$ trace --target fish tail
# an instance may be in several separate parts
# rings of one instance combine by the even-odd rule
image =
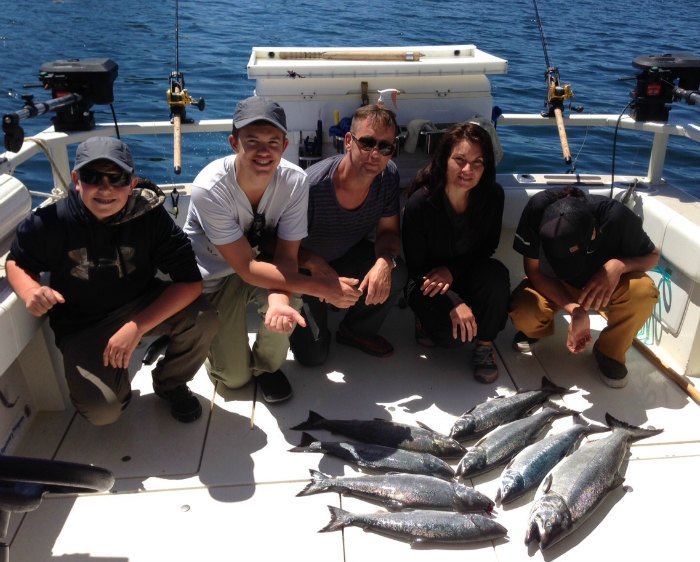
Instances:
[[[558,386],[553,383],[550,379],[543,375],[542,382],[542,389],[550,393],[555,394],[568,394],[573,392],[573,390]]]
[[[631,441],[635,441],[661,433],[664,429],[648,428],[643,428],[629,424],[623,421],[617,419],[607,412],[605,416],[607,425],[611,428],[618,428],[623,429],[628,432]]]
[[[580,412],[572,410],[564,406],[562,406],[551,401],[548,400],[543,403],[542,408],[549,408],[558,412],[562,416],[570,415],[575,416],[580,414]]]
[[[313,436],[305,432],[302,435],[301,440],[299,445],[288,450],[291,452],[307,452],[311,451],[310,445],[316,441]]]
[[[352,524],[352,515],[351,513],[336,507],[328,505],[331,517],[331,521],[323,528],[317,532],[327,532],[340,530],[349,525]]]
[[[327,491],[330,487],[327,476],[319,471],[312,469],[309,470],[312,479],[303,490],[296,494],[297,497],[311,495]]]
[[[326,421],[323,417],[317,413],[309,409],[309,415],[306,421],[299,424],[289,429],[296,430],[302,430],[311,429],[318,426],[319,422]]]

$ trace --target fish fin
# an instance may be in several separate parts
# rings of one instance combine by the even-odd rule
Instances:
[[[570,415],[574,416],[580,414],[580,412],[572,410],[564,406],[555,403],[549,400],[547,400],[542,404],[542,408],[550,408],[557,411],[562,416]]]
[[[319,422],[327,421],[321,416],[312,410],[309,410],[309,415],[306,421],[299,424],[290,428],[290,429],[295,430],[302,430],[309,429],[315,427]]]
[[[625,478],[618,473],[613,480],[611,484],[611,489],[617,488],[623,484],[625,480]]]
[[[329,505],[328,508],[330,512],[331,518],[330,522],[323,528],[317,532],[327,532],[339,530],[352,523],[352,514],[340,508]]]
[[[303,490],[296,494],[296,497],[306,496],[327,491],[329,489],[329,485],[325,482],[329,477],[319,471],[311,469],[309,471],[312,478],[311,482],[309,482]]]
[[[501,504],[501,489],[499,485],[495,498],[495,504],[498,506],[502,505]]]
[[[541,491],[543,494],[548,492],[550,490],[553,479],[552,474],[548,473],[542,482],[541,487]]]
[[[605,416],[606,422],[610,428],[620,428],[629,432],[631,436],[629,441],[635,441],[661,433],[664,429],[657,429],[652,427],[648,428],[643,428],[629,424],[614,417],[610,413],[606,413]]]
[[[418,421],[415,421],[416,425],[421,428],[432,432],[438,433],[440,432],[437,432],[422,422]]]
[[[541,385],[543,390],[549,392],[553,394],[569,394],[575,391],[573,389],[569,389],[555,385],[547,376],[543,376]]]
[[[298,446],[289,449],[290,452],[306,452],[308,446],[317,440],[311,435],[303,431],[302,435],[301,440]]]

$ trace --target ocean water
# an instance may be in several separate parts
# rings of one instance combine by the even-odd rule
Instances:
[[[253,93],[253,83],[245,75],[252,46],[386,46],[472,43],[481,49],[509,61],[509,74],[491,77],[494,101],[505,113],[529,113],[542,111],[546,97],[545,58],[532,0],[472,1],[432,0],[383,0],[374,4],[334,0],[258,0],[250,3],[231,0],[180,0],[177,27],[175,0],[148,1],[138,0],[6,0],[0,22],[0,114],[22,108],[21,94],[34,94],[36,101],[47,101],[49,92],[23,85],[39,83],[38,72],[42,63],[68,58],[111,58],[120,66],[114,88],[116,114],[120,121],[165,120],[170,116],[166,98],[170,72],[178,65],[192,98],[205,97],[206,110],[188,109],[188,116],[198,119],[230,118],[236,101]],[[635,82],[620,80],[638,73],[631,63],[636,56],[685,51],[700,57],[700,0],[673,2],[666,0],[580,0],[568,3],[541,0],[537,1],[550,62],[559,68],[561,83],[570,85],[575,95],[573,105],[583,105],[585,113],[622,113],[629,100]],[[172,169],[172,136],[149,139],[127,139],[135,153],[140,173],[158,182],[189,181],[207,162],[229,152],[225,133],[218,139],[189,134],[183,137],[183,173],[176,177]],[[565,172],[556,129],[511,128],[501,127],[499,131],[505,154],[498,171]],[[613,130],[597,131],[571,127],[567,132],[578,173],[610,173],[612,161]],[[672,183],[700,197],[700,144],[674,138],[670,139],[664,176]],[[615,174],[644,172],[650,148],[649,140],[632,131],[619,131]],[[670,122],[700,124],[700,107],[674,102]],[[43,162],[17,174],[35,189],[51,189],[41,183],[49,164]],[[49,126],[49,114],[22,121],[27,136]],[[93,106],[99,122],[113,120],[108,106]]]

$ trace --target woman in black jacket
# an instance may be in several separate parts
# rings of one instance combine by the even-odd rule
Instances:
[[[490,383],[497,379],[498,371],[493,352],[493,339],[506,326],[510,288],[508,269],[492,256],[499,243],[505,194],[496,179],[493,144],[487,130],[474,123],[466,122],[454,126],[444,134],[430,162],[420,170],[410,188],[403,219],[403,246],[409,273],[408,301],[416,316],[416,339],[423,345],[452,345],[475,340],[476,344],[473,357],[474,375],[479,382]]]

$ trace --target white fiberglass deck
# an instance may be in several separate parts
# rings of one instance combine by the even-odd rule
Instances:
[[[171,419],[164,404],[153,395],[148,371],[143,369],[134,377],[134,400],[118,424],[94,428],[70,412],[38,415],[20,453],[103,466],[113,471],[118,480],[112,493],[76,497],[47,496],[37,511],[11,519],[11,559],[28,562],[254,561],[308,561],[435,560],[509,561],[610,559],[620,561],[697,560],[695,511],[700,495],[694,482],[700,469],[700,407],[633,350],[629,353],[630,381],[625,389],[611,390],[598,379],[591,353],[569,357],[559,337],[540,342],[533,355],[518,355],[509,348],[514,329],[509,325],[497,340],[502,374],[496,384],[483,386],[472,379],[468,360],[471,350],[428,350],[413,342],[413,316],[409,309],[394,309],[383,331],[398,347],[394,357],[379,360],[334,343],[327,367],[303,369],[290,359],[285,367],[296,391],[292,400],[272,407],[253,400],[253,386],[218,395],[202,369],[191,386],[207,407],[200,421],[183,425]],[[419,421],[447,433],[457,415],[484,399],[520,388],[538,388],[545,373],[557,385],[578,389],[562,401],[594,422],[602,422],[606,412],[635,425],[663,427],[664,433],[633,445],[631,458],[623,467],[626,480],[579,530],[543,554],[523,542],[532,493],[510,506],[498,508],[494,517],[509,530],[508,539],[467,545],[420,548],[351,527],[342,532],[317,533],[329,520],[328,504],[356,512],[379,510],[376,505],[330,493],[306,497],[294,497],[307,484],[310,467],[336,476],[356,472],[333,457],[287,451],[299,442],[301,434],[288,428],[306,419],[309,409],[334,418],[388,418],[408,422]],[[499,483],[500,469],[473,479],[475,487],[493,498]],[[553,432],[571,422],[569,418],[555,421]],[[565,319],[560,319],[560,336],[566,329]]]

